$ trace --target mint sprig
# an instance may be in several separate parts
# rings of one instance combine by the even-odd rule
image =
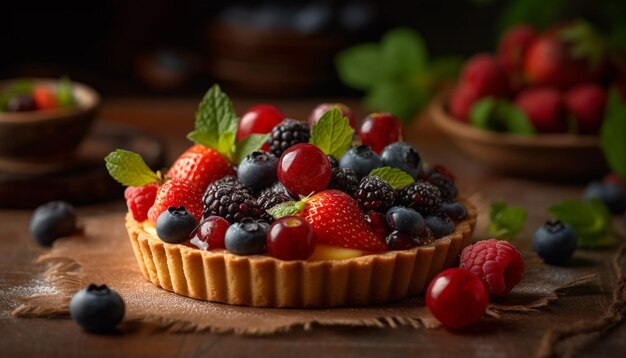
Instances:
[[[274,219],[278,219],[287,216],[295,215],[296,214],[303,210],[310,197],[314,194],[312,193],[305,197],[300,195],[300,201],[289,201],[278,204],[271,208],[267,210],[267,213],[274,217]]]
[[[105,159],[106,167],[110,175],[117,181],[123,185],[128,186],[142,186],[163,180],[162,179],[161,175],[151,170],[140,155],[136,153],[126,150],[118,149],[106,155]]]
[[[612,246],[615,242],[611,235],[612,233],[612,220],[611,215],[607,207],[599,199],[593,198],[589,201],[575,200],[566,200],[550,207],[548,210],[552,216],[571,226],[577,234],[578,243],[578,247],[591,249]]]
[[[382,179],[388,183],[394,190],[402,188],[414,182],[414,178],[410,175],[400,169],[386,166],[388,167],[383,167],[377,168],[371,171],[369,175],[372,176],[376,176]]]
[[[521,206],[510,206],[504,202],[494,202],[491,204],[490,215],[490,222],[488,226],[488,232],[496,238],[500,240],[510,240],[514,238],[522,231],[527,215],[526,208]]]
[[[346,118],[338,107],[334,107],[322,115],[318,122],[313,125],[311,129],[311,136],[309,142],[315,145],[319,148],[327,155],[329,155],[339,160],[343,155],[351,146],[354,130],[350,127],[348,118]]]
[[[511,133],[519,135],[531,135],[535,134],[535,130],[525,113],[515,106],[510,101],[491,97],[486,97],[475,103],[472,107],[469,115],[470,123],[475,127],[486,130]]]
[[[626,178],[626,102],[621,97],[616,87],[610,89],[606,107],[604,121],[601,130],[601,147],[608,163],[612,170]]]

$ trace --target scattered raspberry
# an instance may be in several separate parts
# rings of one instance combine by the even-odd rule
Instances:
[[[127,187],[124,193],[124,195],[129,210],[136,221],[141,222],[148,218],[148,212],[154,203],[158,188],[156,184],[150,184],[140,187]]]
[[[524,271],[524,262],[518,250],[511,244],[505,241],[491,239],[478,242],[465,248],[461,254],[460,263],[460,268],[466,269],[482,278],[489,290],[492,296],[503,296],[509,293],[514,286],[521,281]]]

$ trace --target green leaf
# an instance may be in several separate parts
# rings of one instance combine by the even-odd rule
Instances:
[[[339,160],[343,155],[351,146],[353,137],[354,131],[350,126],[348,118],[343,116],[342,112],[337,106],[322,115],[318,122],[311,127],[311,134],[309,142],[315,145],[323,151],[326,155],[330,155]]]
[[[518,1],[509,1],[499,19],[499,30],[503,31],[515,25],[524,24],[528,24],[538,28],[545,28],[555,23],[558,19],[559,15],[563,9],[565,0],[554,0],[550,1],[540,0],[520,0]]]
[[[160,176],[149,168],[139,154],[126,150],[118,149],[108,154],[105,158],[106,167],[110,175],[117,181],[126,186],[142,186],[159,181],[160,180]]]
[[[497,100],[493,97],[485,97],[472,105],[469,115],[470,124],[477,128],[488,130],[492,130],[494,126],[490,122],[496,107]]]
[[[376,176],[386,181],[394,190],[402,188],[414,182],[414,178],[410,175],[400,169],[386,166],[374,169],[368,174],[371,176]]]
[[[490,222],[488,226],[488,232],[496,238],[502,240],[511,240],[522,231],[527,215],[526,207],[518,206],[510,206],[503,202],[495,202],[491,204],[490,217]]]
[[[260,149],[267,141],[269,138],[269,134],[252,134],[245,138],[241,141],[237,143],[235,151],[235,163],[238,164],[249,154]]]
[[[420,34],[413,30],[408,28],[398,28],[390,31],[383,35],[381,42],[381,50],[382,62],[378,66],[383,66],[386,70],[387,79],[394,79],[397,81],[402,81],[408,73],[422,72],[426,67],[428,63],[428,53],[423,39]]]
[[[534,135],[535,129],[526,115],[509,101],[492,97],[487,97],[482,99],[473,105],[470,111],[469,119],[471,124],[476,127],[482,129],[500,132],[506,132],[519,135]]]
[[[406,122],[410,121],[414,116],[418,109],[425,105],[430,97],[430,93],[426,91],[413,88],[405,84],[396,82],[384,82],[371,89],[364,99],[364,101],[368,107],[374,110],[388,112],[397,116],[401,119]]]
[[[57,99],[60,105],[66,107],[71,106],[75,104],[75,100],[72,89],[72,83],[68,76],[64,76],[60,78],[59,83],[57,90]]]
[[[548,210],[552,216],[571,226],[577,234],[578,243],[578,247],[583,248],[599,248],[611,246],[615,243],[612,237],[612,218],[608,209],[602,202],[595,198],[588,201],[576,200],[566,200],[552,206]]]
[[[301,211],[304,207],[306,203],[303,199],[299,201],[289,201],[278,204],[266,211],[276,219],[278,219],[285,216],[289,216],[294,215]]]
[[[23,79],[14,82],[7,86],[3,88],[0,92],[0,112],[5,111],[8,103],[14,96],[19,95],[32,93],[34,86],[34,82],[31,80]]]
[[[519,135],[531,135],[535,134],[535,130],[525,113],[508,101],[500,100],[496,109],[496,116],[502,120],[507,131],[507,132]]]
[[[375,86],[380,82],[386,80],[386,74],[382,64],[382,56],[378,44],[374,43],[367,43],[354,46],[339,52],[335,59],[335,65],[339,76],[343,83],[356,89],[365,90]]]
[[[601,147],[608,163],[612,170],[626,178],[626,102],[623,101],[617,89],[613,87],[609,93],[609,97],[606,107],[604,121],[601,130]]]
[[[223,93],[218,85],[213,85],[207,92],[203,98],[196,113],[195,130],[188,135],[188,138],[196,143],[201,144],[216,150],[228,157],[232,158],[238,119],[232,104],[227,95]]]

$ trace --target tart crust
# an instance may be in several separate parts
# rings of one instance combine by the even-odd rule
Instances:
[[[454,232],[427,245],[401,251],[393,251],[340,260],[306,261],[284,261],[268,256],[259,255],[239,256],[223,251],[204,251],[179,244],[167,244],[143,229],[143,225],[133,219],[129,212],[126,217],[126,225],[134,252],[143,275],[156,286],[178,294],[198,299],[229,304],[259,307],[276,307],[309,308],[347,306],[362,306],[391,301],[417,295],[422,292],[429,281],[442,270],[454,265],[462,249],[470,243],[477,216],[476,209],[470,202],[463,200],[468,212],[467,218],[457,224]]]

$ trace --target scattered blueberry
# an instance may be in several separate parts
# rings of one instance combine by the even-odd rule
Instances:
[[[456,202],[452,202],[450,203],[443,203],[440,208],[440,211],[445,214],[454,221],[459,221],[464,219],[467,215],[467,210],[463,204]]]
[[[626,193],[623,187],[614,183],[591,182],[587,187],[584,194],[585,199],[596,198],[606,204],[612,214],[622,214],[626,209]]]
[[[443,214],[444,215],[437,215],[427,216],[425,219],[426,224],[436,238],[440,238],[453,232],[455,228],[455,224],[452,221],[447,215]]]
[[[196,219],[183,205],[178,207],[170,207],[159,216],[156,223],[156,231],[159,238],[164,242],[174,244],[181,243],[187,240],[198,224]]]
[[[30,222],[30,231],[32,235],[41,245],[48,246],[58,238],[71,235],[76,231],[76,216],[74,207],[69,203],[62,201],[54,201],[42,205],[35,209]]]
[[[72,319],[85,329],[94,332],[106,332],[113,331],[118,324],[122,321],[125,311],[125,306],[124,302],[119,294],[105,285],[99,286],[92,284],[86,288],[79,291],[72,297],[69,308]]]
[[[400,169],[406,172],[414,178],[417,178],[421,170],[422,164],[420,155],[410,144],[403,142],[394,142],[394,143],[387,145],[383,150],[381,154],[382,166],[388,166]]]
[[[559,221],[547,222],[534,233],[533,240],[533,248],[544,261],[549,264],[559,265],[565,263],[573,254],[577,246],[577,237],[575,232],[570,226]]]
[[[230,252],[239,255],[248,255],[259,254],[265,251],[266,237],[269,226],[268,224],[264,222],[258,222],[248,218],[246,218],[240,222],[230,225],[225,234],[225,247]]]
[[[237,172],[237,179],[244,185],[258,191],[271,185],[278,180],[277,173],[278,159],[273,154],[262,151],[255,151],[245,157],[243,161],[239,165]]]
[[[400,232],[408,234],[411,236],[421,235],[426,228],[426,225],[422,215],[413,209],[405,207],[396,206],[389,209],[386,214],[386,219],[388,224],[391,228]]]
[[[369,174],[373,170],[381,166],[382,164],[380,157],[376,153],[372,151],[370,147],[366,145],[360,145],[351,148],[343,155],[339,162],[339,167],[343,169],[347,168],[353,170],[356,174],[359,180]]]

